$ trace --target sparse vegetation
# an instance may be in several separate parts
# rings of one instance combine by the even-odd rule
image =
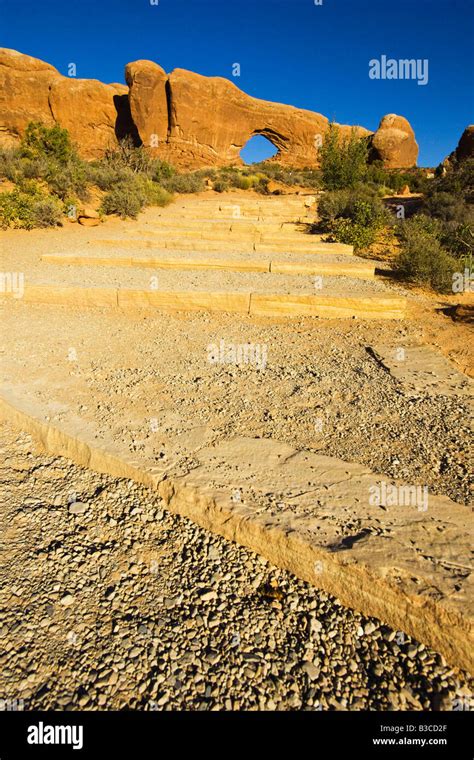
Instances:
[[[323,187],[328,190],[335,190],[354,187],[364,179],[367,173],[368,153],[368,142],[366,138],[359,138],[355,129],[351,130],[350,138],[342,138],[338,127],[334,124],[330,124],[323,141],[319,154],[322,176]]]
[[[146,205],[165,206],[171,201],[172,196],[169,192],[147,177],[140,174],[123,180],[114,186],[103,198],[101,209],[105,214],[116,214],[124,218],[130,217],[135,218]]]
[[[165,205],[171,201],[172,195],[163,185],[175,175],[175,171],[171,165],[153,158],[142,148],[136,148],[130,140],[124,140],[113,150],[108,151],[103,159],[89,163],[81,159],[66,130],[57,125],[50,127],[32,121],[28,126],[18,149],[0,150],[0,176],[15,184],[11,191],[0,194],[0,226],[5,227],[18,227],[29,229],[36,227],[53,226],[61,223],[61,217],[70,207],[90,199],[90,188],[94,186],[105,192],[101,207],[105,214],[117,213],[124,218],[128,216],[135,217],[145,205]]]
[[[397,233],[402,246],[397,265],[403,276],[412,281],[429,285],[442,292],[452,290],[454,272],[472,271],[472,257],[474,246],[474,160],[469,160],[459,165],[455,165],[448,169],[444,176],[439,175],[431,183],[426,193],[423,205],[422,212],[409,219],[398,224]]]
[[[390,216],[382,202],[378,190],[369,186],[361,185],[355,188],[329,191],[322,196],[319,203],[320,226],[334,241],[353,245],[356,252],[366,250],[377,239],[379,232],[390,224]]]
[[[0,227],[4,229],[12,227],[27,229],[60,225],[63,207],[59,200],[45,193],[40,187],[29,180],[29,185],[23,183],[23,189],[17,188],[9,192],[0,193]]]
[[[459,271],[459,261],[450,254],[442,245],[440,238],[441,227],[435,220],[420,214],[414,216],[400,225],[398,234],[401,242],[401,250],[397,263],[399,271],[409,280],[421,284],[428,284],[436,290],[443,291],[449,291],[452,287],[452,279],[454,272]]]

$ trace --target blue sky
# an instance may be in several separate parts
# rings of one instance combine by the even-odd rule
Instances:
[[[455,146],[466,125],[474,121],[473,46],[474,0],[322,0],[322,5],[315,5],[315,0],[158,0],[157,6],[143,0],[0,0],[0,44],[48,61],[66,75],[69,62],[77,64],[77,77],[123,82],[124,64],[138,58],[155,60],[169,72],[178,66],[204,74],[227,77],[251,95],[317,111],[341,123],[360,124],[374,131],[385,113],[404,114],[413,125],[420,148],[419,165],[437,165]],[[412,80],[371,80],[368,75],[369,60],[382,57],[429,59],[429,81],[423,86]],[[232,77],[232,64],[240,63],[241,77]],[[257,148],[246,160],[261,158]]]

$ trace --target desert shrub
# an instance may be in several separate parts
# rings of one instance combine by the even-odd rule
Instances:
[[[473,215],[472,210],[466,202],[461,194],[457,195],[456,194],[443,191],[435,191],[427,196],[425,200],[423,210],[429,215],[447,222],[451,222],[466,223],[473,219]]]
[[[166,190],[148,178],[138,175],[130,178],[119,183],[106,194],[103,199],[101,209],[106,214],[116,214],[124,218],[130,217],[135,218],[142,209],[148,205],[154,205],[163,206],[168,204],[172,200],[172,195]]]
[[[331,237],[338,242],[345,243],[353,245],[355,250],[361,250],[369,247],[376,240],[380,230],[389,224],[390,218],[379,196],[378,190],[366,185],[360,185],[355,190],[345,189],[326,192],[320,199],[318,207],[321,228],[330,233]]]
[[[355,251],[363,250],[367,248],[375,242],[379,232],[379,228],[373,225],[366,225],[355,222],[348,218],[338,218],[333,222],[331,230],[333,239],[338,242],[353,245]]]
[[[162,183],[165,188],[171,192],[182,193],[197,193],[203,191],[205,187],[204,179],[201,174],[192,172],[193,173],[177,173],[163,179]]]
[[[61,221],[61,205],[58,200],[47,195],[37,189],[30,188],[29,193],[17,188],[10,192],[0,194],[0,226],[4,229],[10,227],[28,229],[39,227],[57,226]]]
[[[154,158],[143,148],[134,146],[131,140],[124,140],[115,148],[107,151],[103,159],[89,163],[81,159],[66,130],[58,126],[50,127],[32,121],[28,126],[18,149],[0,151],[0,174],[9,178],[18,186],[12,194],[3,194],[0,224],[26,227],[51,225],[58,222],[62,211],[67,213],[67,209],[88,198],[88,188],[92,183],[107,192],[102,207],[105,213],[117,213],[123,217],[134,216],[146,205],[164,205],[170,202],[173,195],[158,182],[174,177],[175,171],[171,165]],[[46,187],[51,195],[45,194]]]
[[[435,234],[442,248],[452,256],[463,261],[465,265],[471,267],[474,250],[474,160],[469,160],[459,163],[454,161],[444,174],[439,174],[427,187],[421,214],[425,220],[429,218],[436,228]]]
[[[29,122],[19,148],[14,181],[18,183],[24,178],[32,178],[43,179],[48,185],[51,193],[61,199],[73,194],[82,199],[86,199],[88,195],[87,187],[89,179],[87,163],[80,158],[67,130],[62,128],[58,125],[48,127],[38,122]]]
[[[176,170],[172,165],[167,162],[156,159],[154,159],[151,166],[150,178],[155,182],[159,184],[163,184],[167,180],[171,178],[176,174]]]
[[[341,138],[339,127],[331,123],[324,137],[323,143],[319,151],[319,156],[321,168],[323,187],[329,190],[333,190],[353,187],[364,179],[367,171],[368,153],[368,139],[357,137],[356,130],[352,130],[349,138]]]
[[[344,216],[344,213],[348,205],[350,195],[350,191],[346,189],[344,190],[337,190],[324,193],[319,200],[318,205],[318,214],[322,224],[325,227],[339,216]]]
[[[143,173],[150,177],[153,173],[155,160],[147,150],[142,146],[136,146],[131,138],[127,136],[112,148],[106,150],[104,157],[96,163],[100,165],[107,165],[108,167],[116,170],[118,174],[122,174],[124,169],[136,174]]]
[[[239,189],[246,190],[251,188],[258,183],[253,180],[251,176],[238,173],[236,173],[231,177],[230,182],[231,186]]]
[[[88,182],[95,185],[104,191],[110,190],[118,183],[126,181],[132,177],[133,173],[126,167],[118,167],[108,163],[107,161],[98,161],[90,164],[88,168]]]
[[[65,164],[72,160],[76,160],[78,158],[76,149],[71,140],[67,130],[62,128],[58,124],[52,127],[48,127],[39,122],[30,122],[27,126],[21,142],[20,155],[25,158],[32,159],[36,159],[46,157],[61,164]]]
[[[215,191],[220,193],[229,190],[231,186],[230,181],[226,179],[221,178],[217,178],[219,179],[213,181],[213,188]]]
[[[453,274],[459,270],[459,261],[451,255],[441,244],[439,237],[441,227],[437,221],[423,215],[415,215],[410,219],[401,223],[398,232],[401,244],[401,250],[397,262],[397,267],[403,276],[414,282],[429,285],[439,291],[446,292],[452,290]]]
[[[436,179],[430,183],[431,193],[441,192],[452,193],[463,198],[465,202],[473,204],[474,200],[474,158],[459,162],[454,161],[452,166],[443,173],[444,167],[439,167]]]
[[[133,181],[129,180],[120,182],[107,193],[102,200],[101,209],[105,214],[116,214],[124,219],[128,217],[136,218],[138,214],[146,204],[146,196],[142,188],[138,187]]]
[[[68,164],[49,169],[45,178],[52,193],[62,200],[73,194],[84,201],[89,197],[88,187],[89,181],[89,176],[86,165],[81,162],[70,162]]]
[[[62,212],[61,204],[54,198],[50,196],[36,201],[34,205],[33,212],[34,227],[40,227],[40,228],[57,226],[61,224]]]
[[[445,222],[442,226],[439,238],[443,246],[449,250],[455,257],[464,259],[467,263],[474,253],[474,224],[470,222],[461,223],[459,222]]]
[[[136,147],[129,137],[121,141],[118,146],[107,150],[103,158],[90,163],[87,167],[88,181],[103,190],[113,190],[115,185],[129,182],[135,176],[141,176],[162,185],[175,174],[175,169],[168,163],[152,157],[143,146]]]
[[[166,206],[172,201],[173,195],[166,189],[149,178],[143,178],[141,182],[145,196],[145,205],[160,206]]]
[[[310,168],[298,168],[283,166],[275,162],[269,161],[264,161],[245,168],[244,171],[259,174],[261,179],[274,180],[290,186],[296,185],[318,189],[321,187],[321,173],[318,169]]]
[[[350,199],[346,210],[347,216],[340,216],[333,221],[331,227],[331,231],[335,239],[339,242],[353,245],[356,252],[367,248],[375,242],[381,229],[387,224],[387,217],[382,206],[381,210],[376,203],[361,199]]]
[[[422,171],[415,167],[412,169],[404,171],[384,168],[382,161],[377,160],[370,163],[367,167],[364,181],[368,184],[373,184],[384,188],[385,194],[394,193],[399,193],[407,184],[412,192],[423,192],[429,182]]]

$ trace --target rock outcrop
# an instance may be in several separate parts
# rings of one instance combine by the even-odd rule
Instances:
[[[36,120],[49,125],[57,123],[68,129],[82,156],[88,159],[99,157],[118,140],[129,134],[137,145],[142,143],[157,155],[183,168],[195,168],[243,163],[239,152],[253,135],[263,135],[278,149],[274,161],[293,166],[315,166],[318,162],[318,149],[330,124],[326,117],[318,113],[249,96],[229,80],[218,77],[207,77],[177,68],[169,75],[156,63],[143,60],[128,63],[125,72],[128,86],[62,76],[52,65],[11,50],[0,48],[0,144],[9,145],[19,141],[29,121]],[[363,127],[355,127],[360,136],[371,136],[372,156],[391,168],[406,168],[416,164],[418,149],[413,132],[407,120],[400,116],[390,115],[383,118],[375,135]],[[342,138],[350,134],[352,127],[338,124]]]
[[[170,105],[170,125],[169,142],[171,153],[199,165],[207,164],[224,165],[241,163],[240,152],[252,135],[264,135],[278,150],[275,160],[292,166],[309,166],[317,163],[318,147],[328,127],[328,119],[320,114],[286,105],[265,101],[249,96],[228,80],[220,77],[207,77],[177,68],[169,75]],[[358,128],[359,135],[370,135],[367,129]],[[340,127],[344,134],[350,132],[350,127]]]
[[[0,145],[17,145],[29,121],[40,121],[49,126],[59,123],[63,127],[68,129],[74,142],[78,144],[81,155],[89,160],[102,155],[107,148],[116,144],[118,138],[133,130],[133,124],[128,113],[128,87],[120,84],[107,85],[95,80],[77,79],[61,75],[52,65],[9,49],[0,49]]]
[[[168,127],[169,123],[167,85],[168,78],[166,72],[156,63],[147,60],[130,63],[125,67],[125,76],[129,89],[129,99],[131,115],[141,140],[146,145],[159,149],[168,140]]]
[[[371,160],[381,160],[385,167],[391,169],[408,168],[416,165],[418,154],[418,147],[412,127],[404,117],[393,114],[389,114],[383,117],[377,130],[372,138],[371,147]]]
[[[455,156],[458,161],[463,161],[474,157],[474,125],[468,125],[464,131],[460,139],[457,147],[455,151]]]

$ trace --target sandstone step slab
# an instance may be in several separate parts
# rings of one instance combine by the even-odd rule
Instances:
[[[371,280],[375,279],[375,264],[370,262],[357,263],[349,259],[347,263],[343,262],[326,263],[324,262],[285,261],[273,260],[270,263],[270,272],[277,274],[288,274],[334,276],[342,276],[367,280]]]
[[[179,257],[121,257],[111,256],[107,257],[69,254],[45,254],[40,259],[46,263],[63,265],[129,267],[139,267],[157,269],[192,270],[198,269],[209,270],[224,270],[248,272],[270,272],[270,261],[259,260],[208,258],[194,258],[190,259]]]
[[[96,238],[88,242],[90,246],[110,246],[118,249],[122,248],[131,249],[166,250],[222,252],[246,252],[269,253],[322,254],[320,253],[353,255],[353,246],[337,243],[326,243],[317,241],[308,245],[299,243],[271,245],[267,243],[254,243],[248,240],[222,241],[212,241],[196,239],[173,239],[165,237],[159,240],[151,240],[132,238],[103,239]]]
[[[381,365],[391,374],[407,395],[414,396],[449,396],[474,398],[474,382],[468,377],[452,366],[446,358],[429,347],[424,345],[403,347],[378,344],[370,347],[370,351]]]
[[[297,242],[259,243],[255,243],[254,248],[256,252],[265,253],[282,252],[307,254],[318,253],[324,253],[343,254],[348,256],[352,256],[354,252],[353,246],[341,243],[329,243],[317,241],[308,243],[304,239],[302,242]]]
[[[251,293],[250,313],[256,316],[290,316],[294,315],[324,318],[351,318],[387,320],[403,320],[406,316],[406,299],[402,297],[379,297],[319,296],[301,294],[290,295]]]
[[[250,221],[276,223],[310,223],[315,221],[315,214],[291,213],[283,213],[270,211],[260,212],[256,210],[242,210],[238,208],[218,210],[209,210],[202,208],[198,208],[195,210],[184,210],[180,212],[175,211],[175,217],[180,218],[184,221],[200,219],[221,221],[228,220],[234,221],[240,219]]]
[[[264,556],[267,560],[334,596],[344,605],[377,618],[395,629],[406,633],[444,655],[450,665],[474,672],[472,568],[471,564],[472,522],[468,509],[445,497],[430,496],[428,509],[422,512],[410,503],[384,507],[382,522],[379,503],[370,496],[381,489],[381,478],[366,467],[291,447],[270,439],[235,438],[196,450],[193,469],[187,473],[137,457],[132,459],[128,450],[105,429],[98,430],[64,411],[61,422],[51,424],[55,401],[45,392],[41,400],[6,384],[0,399],[0,418],[34,436],[47,455],[67,457],[81,466],[114,476],[131,479],[157,491],[163,499],[165,508]],[[389,484],[399,491],[405,485],[393,480]]]
[[[209,220],[205,222],[201,219],[186,219],[174,217],[158,217],[152,221],[147,222],[145,227],[128,227],[129,232],[140,234],[148,234],[152,232],[180,231],[199,231],[208,230],[211,232],[241,232],[256,233],[269,232],[278,233],[283,229],[293,228],[296,230],[299,225],[290,223],[286,224],[274,223],[253,223],[242,219],[230,220]]]
[[[177,227],[161,229],[145,229],[133,230],[136,235],[147,235],[154,240],[181,239],[231,242],[240,241],[260,243],[278,247],[290,245],[302,245],[306,246],[317,245],[321,243],[321,236],[296,232],[275,232],[271,235],[267,232],[263,233],[257,229],[253,230],[241,230],[235,225],[231,225],[226,229],[216,229],[201,226],[194,229],[181,229]]]
[[[197,290],[178,291],[142,290],[121,288],[81,287],[57,284],[26,284],[22,301],[30,303],[64,305],[74,307],[107,307],[129,309],[147,308],[186,311],[214,311],[247,313],[254,316],[275,317],[304,317],[379,319],[404,319],[406,315],[406,299],[401,297],[368,296],[352,297],[341,295],[323,296],[306,294],[231,292],[204,292]],[[1,293],[0,300],[14,299],[13,293]]]
[[[96,256],[76,254],[44,254],[41,258],[45,263],[63,265],[94,266],[107,266],[140,267],[158,269],[195,270],[193,269],[257,272],[270,272],[276,274],[343,276],[370,280],[374,279],[374,264],[362,262],[327,262],[272,261],[230,258],[195,258],[189,259],[178,257],[136,257]]]

